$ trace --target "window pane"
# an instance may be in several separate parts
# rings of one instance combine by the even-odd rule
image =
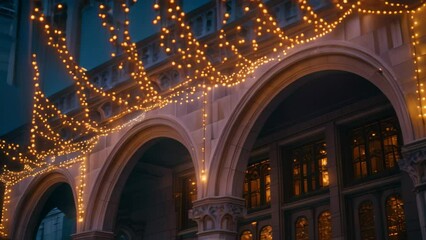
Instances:
[[[260,233],[260,240],[272,240],[272,227],[268,225],[268,226],[263,227]]]
[[[373,124],[369,126],[368,125],[367,131],[368,143],[367,141],[370,160],[371,170],[370,170],[372,174],[373,174],[377,173],[383,169],[382,164],[382,160],[383,156],[381,144],[379,125],[377,124]]]
[[[318,219],[318,234],[319,240],[331,240],[332,234],[331,214],[329,211],[323,211],[325,212],[321,213]]]
[[[297,196],[324,188],[329,185],[329,178],[327,166],[328,161],[327,158],[326,145],[324,141],[320,141],[318,142],[314,142],[301,146],[294,148],[289,151],[289,155],[291,160],[292,167],[291,171],[292,175],[292,180],[293,196]]]
[[[248,209],[257,208],[269,205],[271,197],[270,185],[271,183],[270,170],[270,164],[268,159],[263,161],[259,162],[249,165],[246,171],[244,186],[244,197],[246,201],[246,206]]]
[[[264,186],[265,190],[264,195],[266,204],[270,204],[271,198],[271,183],[270,170],[270,166],[268,165],[269,166],[264,166],[264,169],[262,174],[264,175]]]
[[[396,162],[400,157],[399,152],[398,135],[398,131],[395,126],[396,125],[395,121],[386,121],[382,123],[381,129],[382,129],[383,140],[385,159],[385,166],[386,168],[390,168],[395,167],[396,163]]]
[[[361,178],[367,175],[366,160],[366,156],[364,140],[362,129],[354,129],[352,135],[353,133],[352,140],[352,147],[353,151],[352,152],[353,170],[354,178],[356,179]]]
[[[376,238],[375,226],[374,217],[374,210],[372,202],[368,200],[361,203],[358,210],[359,218],[360,234],[361,240],[375,240]]]
[[[306,217],[299,217],[296,222],[295,225],[295,239],[298,240],[309,240],[309,228],[308,221]]]
[[[243,232],[240,238],[240,240],[251,240],[253,239],[251,231],[246,230],[246,231]]]
[[[329,179],[327,166],[328,162],[327,158],[326,145],[327,144],[323,143],[319,145],[318,154],[318,158],[317,156],[318,161],[319,179],[320,183],[320,187],[325,187],[329,185]]]
[[[353,178],[358,179],[379,173],[387,169],[396,168],[397,164],[396,163],[400,156],[400,148],[398,138],[399,131],[397,127],[397,121],[395,117],[393,117],[370,123],[358,128],[353,129],[351,133],[352,157]]]
[[[406,233],[405,218],[403,207],[403,202],[400,196],[396,194],[388,197],[386,201],[386,213],[387,221],[388,239],[392,240],[396,240],[407,239],[406,237]]]

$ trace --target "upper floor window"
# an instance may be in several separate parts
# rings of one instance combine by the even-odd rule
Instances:
[[[400,240],[407,239],[406,232],[405,218],[403,206],[404,206],[403,202],[399,194],[393,194],[388,197],[386,201],[386,211],[387,229],[387,233],[388,239],[393,240]]]
[[[306,217],[302,216],[298,218],[297,219],[295,223],[295,239],[298,240],[309,240],[309,227],[308,220]]]
[[[272,240],[272,227],[268,225],[266,226],[261,229],[260,236],[260,240]]]
[[[362,202],[359,206],[358,211],[359,219],[360,235],[361,239],[365,240],[376,239],[375,224],[374,209],[372,201],[368,200]]]
[[[326,210],[319,215],[318,220],[318,239],[321,240],[331,240],[332,238],[332,230],[331,215],[330,211]]]
[[[329,179],[327,167],[327,158],[326,145],[325,141],[320,141],[309,143],[289,150],[289,157],[291,161],[292,177],[292,196],[298,196],[324,188],[329,185]]]
[[[246,205],[247,209],[254,209],[269,206],[271,199],[271,180],[270,173],[271,169],[269,160],[263,160],[263,161],[252,164],[247,167],[246,174],[244,184],[244,197],[246,201]]]
[[[396,163],[400,156],[400,144],[398,135],[399,131],[397,127],[398,126],[396,118],[389,118],[370,123],[363,126],[352,129],[350,136],[352,148],[352,163],[353,179],[360,179],[382,172],[387,169],[391,169],[396,167]]]

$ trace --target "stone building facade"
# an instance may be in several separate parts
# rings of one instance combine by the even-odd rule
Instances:
[[[3,210],[2,225],[7,239],[30,239],[40,236],[40,224],[52,209],[59,209],[70,226],[71,239],[305,239],[426,239],[426,214],[425,179],[426,142],[425,119],[419,115],[419,84],[426,79],[418,70],[426,66],[420,60],[426,52],[426,32],[416,32],[417,45],[412,46],[412,20],[409,14],[364,14],[360,12],[349,15],[331,32],[320,38],[294,47],[281,60],[275,59],[259,67],[242,82],[232,87],[214,86],[205,97],[207,101],[177,102],[140,114],[132,123],[115,132],[101,137],[95,147],[85,155],[84,176],[79,163],[65,167],[59,167],[24,178],[9,188],[7,210]],[[90,62],[90,54],[80,50],[84,44],[81,23],[88,12],[97,7],[98,1],[65,1],[40,1],[66,5],[66,36],[71,39],[68,48],[93,67],[88,71],[91,81],[108,89],[127,88],[128,74],[117,72],[120,57]],[[14,58],[15,82],[7,86],[19,89],[17,96],[29,91],[24,84],[30,70],[29,59],[33,46],[42,42],[32,39],[37,33],[28,17],[33,6],[17,1],[18,36],[29,36],[28,40],[17,38]],[[205,1],[192,8],[188,16],[196,36],[209,43],[221,26],[221,14],[227,7],[236,12],[242,1]],[[185,73],[162,64],[173,60],[158,49],[156,38],[146,37],[137,44],[150,75],[164,91],[183,80]],[[292,1],[268,1],[264,3],[274,9],[283,28],[295,34],[306,31],[300,15],[293,16]],[[52,91],[51,98],[66,113],[77,114],[75,94],[71,86],[57,92],[61,86],[50,87],[52,80],[46,80],[46,91]],[[100,122],[107,122],[118,110],[109,102],[95,100],[91,107],[95,109]],[[333,18],[334,2],[311,1],[319,12]],[[40,65],[56,61],[49,50],[35,50],[46,54]],[[274,51],[266,46],[259,54],[273,57]],[[4,136],[20,140],[20,133],[15,131]],[[51,163],[64,161],[70,156],[61,156]],[[414,10],[422,5],[407,1]],[[16,101],[25,106],[29,101],[22,99]],[[123,117],[120,123],[126,123],[131,118]],[[425,20],[419,17],[418,24],[426,24]],[[242,24],[250,21],[234,19]],[[413,63],[413,54],[419,59]]]

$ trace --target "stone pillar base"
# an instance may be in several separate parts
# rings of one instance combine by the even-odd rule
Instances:
[[[98,231],[86,231],[88,232],[84,232],[73,234],[71,239],[76,240],[112,240],[114,239],[114,235],[112,232]]]

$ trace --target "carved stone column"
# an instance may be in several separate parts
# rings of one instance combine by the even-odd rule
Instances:
[[[193,202],[193,208],[189,212],[189,217],[198,223],[198,240],[235,240],[237,233],[237,220],[245,214],[244,199],[233,197],[210,197]]]
[[[399,160],[398,162],[400,169],[408,173],[413,182],[415,188],[416,196],[417,207],[419,216],[420,228],[421,226],[422,239],[426,239],[426,140],[422,140],[417,142],[406,145],[402,148],[403,159]]]

